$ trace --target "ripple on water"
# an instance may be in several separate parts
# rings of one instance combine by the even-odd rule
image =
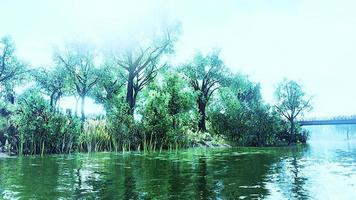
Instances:
[[[213,150],[191,150],[143,154],[135,152],[123,154],[119,153],[78,154],[66,156],[50,156],[43,158],[38,157],[1,160],[0,167],[0,176],[0,198],[14,199],[19,198],[33,197],[33,184],[37,186],[36,194],[39,200],[48,197],[48,191],[55,191],[52,198],[83,199],[99,198],[108,199],[128,199],[132,198],[151,199],[200,199],[265,199],[349,199],[355,196],[356,166],[355,149],[340,150],[311,147],[307,148],[273,148],[263,149],[245,148]]]

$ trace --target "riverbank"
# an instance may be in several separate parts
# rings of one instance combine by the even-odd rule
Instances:
[[[272,146],[248,146],[241,144],[237,143],[233,143],[228,140],[223,136],[213,135],[207,132],[203,133],[199,132],[188,132],[187,135],[189,142],[186,146],[182,147],[177,146],[166,149],[157,148],[145,149],[149,152],[160,152],[163,150],[184,150],[198,148],[240,148],[238,147],[244,148],[248,147],[255,148],[278,147],[289,147],[298,146],[306,143],[295,143],[288,145],[287,141],[279,142]],[[45,155],[63,155],[73,153],[88,153],[111,152],[120,152],[141,151],[145,151],[146,150],[141,149],[135,149],[131,148],[131,150],[126,149],[119,149],[116,151],[113,149],[99,150],[96,148],[91,148],[91,151],[80,150],[78,151],[71,151],[68,153],[65,152],[61,153],[45,153]],[[5,158],[17,156],[17,154],[13,152],[9,155],[8,153],[4,152],[0,152],[0,158]],[[32,155],[41,155],[39,154],[24,154],[25,156]]]

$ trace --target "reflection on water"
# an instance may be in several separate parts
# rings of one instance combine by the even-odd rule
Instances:
[[[343,135],[341,130],[322,128],[312,128],[313,135],[309,145],[302,147],[278,148],[242,148],[220,149],[194,149],[176,152],[167,152],[151,154],[135,153],[116,154],[112,153],[84,154],[15,158],[0,159],[0,199],[63,199],[353,199],[356,195],[356,146],[351,133],[351,140],[346,140],[347,135]],[[331,137],[329,131],[338,133],[335,137]]]

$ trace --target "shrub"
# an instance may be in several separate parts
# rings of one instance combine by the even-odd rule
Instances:
[[[34,154],[55,153],[68,153],[74,151],[76,145],[76,141],[80,131],[80,124],[78,120],[72,117],[56,111],[51,110],[48,102],[35,90],[31,90],[20,96],[16,110],[12,118],[13,123],[16,127],[14,139],[16,142],[15,147],[17,154]]]
[[[112,136],[112,141],[113,147],[115,151],[122,150],[138,149],[142,146],[142,142],[141,129],[140,122],[135,122],[133,116],[128,114],[129,112],[129,107],[123,99],[117,99],[115,103],[109,113],[107,113],[108,125],[107,124],[108,130]]]

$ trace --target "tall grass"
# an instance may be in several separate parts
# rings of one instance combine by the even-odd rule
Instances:
[[[104,120],[89,120],[85,122],[83,130],[79,137],[79,145],[80,151],[90,152],[107,151],[111,151],[113,150],[112,137],[107,128]]]

